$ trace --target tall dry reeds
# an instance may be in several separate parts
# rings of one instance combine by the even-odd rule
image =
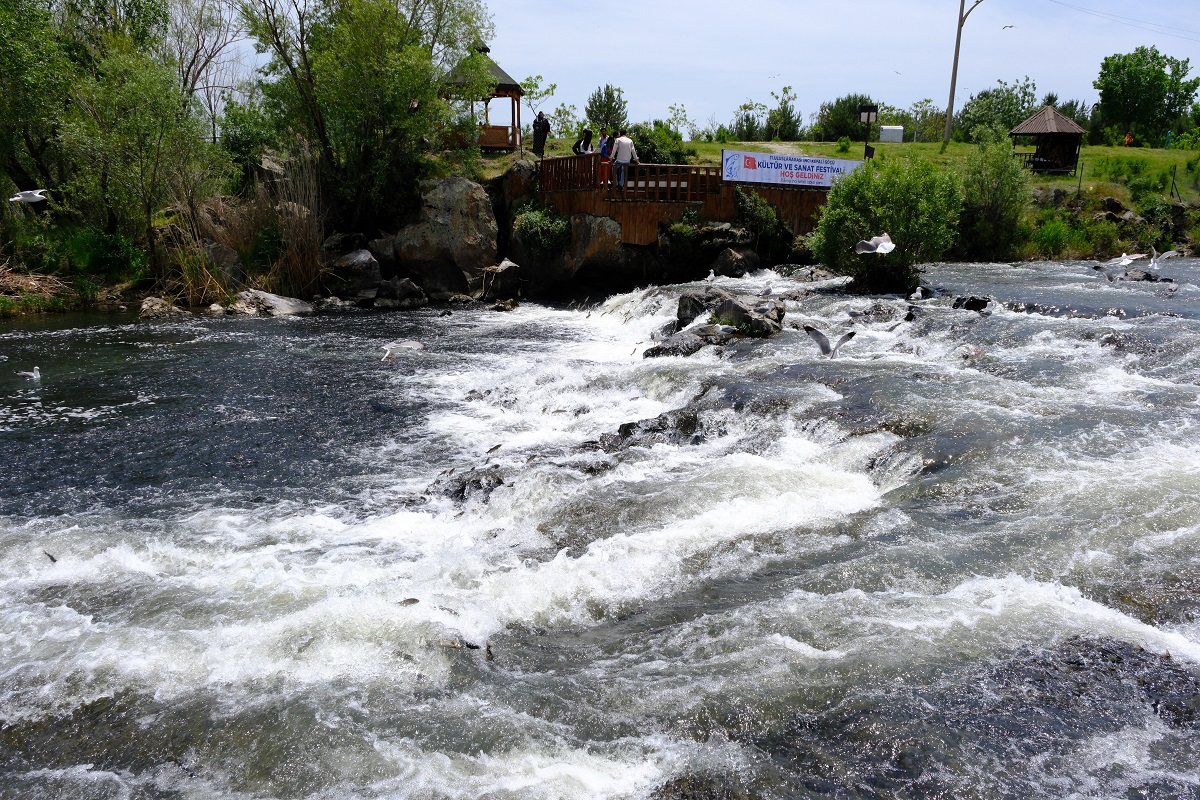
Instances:
[[[243,288],[254,287],[308,299],[315,293],[320,283],[323,228],[319,184],[314,158],[303,147],[299,155],[283,161],[282,174],[272,173],[257,183],[249,197],[213,197],[201,204],[181,203],[177,205],[179,224],[171,237],[177,245],[171,248],[172,277],[179,284],[176,293],[193,305],[222,302]]]

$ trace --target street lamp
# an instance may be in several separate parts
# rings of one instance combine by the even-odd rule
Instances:
[[[860,121],[864,123],[865,127],[865,138],[864,161],[873,157],[874,150],[869,144],[869,138],[872,124],[876,122],[878,114],[878,106],[874,105],[860,105]]]
[[[946,123],[942,151],[944,152],[951,139],[954,99],[960,50],[962,28],[969,14],[985,0],[974,0],[973,5],[964,12],[965,0],[960,0],[960,8],[957,25],[956,37],[949,96],[946,113]]]

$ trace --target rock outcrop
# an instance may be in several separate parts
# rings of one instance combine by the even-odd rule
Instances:
[[[482,288],[484,268],[497,262],[497,223],[490,199],[482,186],[464,178],[452,177],[430,181],[423,185],[422,206],[418,221],[401,229],[393,241],[400,275],[414,280],[432,300],[447,300],[453,295],[469,294]]]
[[[410,279],[395,277],[388,281],[382,282],[379,286],[373,302],[373,307],[381,309],[394,310],[407,310],[428,305],[429,300],[423,290]]]

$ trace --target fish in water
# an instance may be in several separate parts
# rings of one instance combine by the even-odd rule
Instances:
[[[44,550],[43,552],[45,556],[49,559],[52,564],[57,563],[57,559],[55,556]]]

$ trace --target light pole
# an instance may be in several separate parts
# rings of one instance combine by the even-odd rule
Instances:
[[[860,121],[864,123],[865,127],[864,152],[864,160],[870,160],[873,156],[874,150],[869,144],[869,138],[871,130],[871,125],[876,122],[878,113],[878,106],[864,104],[860,106]]]
[[[960,50],[962,29],[965,22],[970,13],[985,0],[974,0],[973,5],[964,11],[966,0],[960,0],[960,9],[958,18],[949,97],[946,113],[946,122],[943,145],[941,149],[943,153],[951,140],[955,89]]]

